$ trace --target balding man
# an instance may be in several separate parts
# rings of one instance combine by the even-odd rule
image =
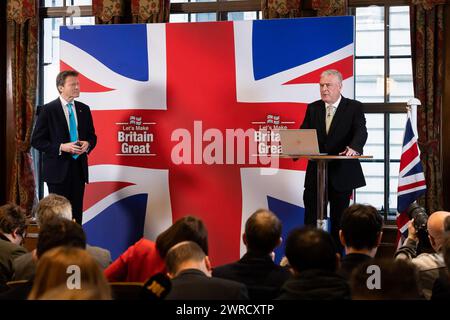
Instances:
[[[446,267],[442,252],[442,247],[445,238],[444,223],[445,219],[450,216],[450,212],[442,211],[437,211],[429,217],[427,225],[428,235],[431,245],[435,252],[433,253],[423,253],[417,256],[417,250],[418,240],[417,233],[411,219],[408,229],[408,237],[402,247],[396,252],[395,257],[398,259],[409,259],[415,264],[419,271],[421,285],[424,297],[427,299],[431,298],[433,284],[438,277],[446,273]]]
[[[269,210],[259,209],[249,217],[245,225],[245,232],[243,235],[243,242],[247,249],[246,253],[239,261],[218,267],[213,269],[213,276],[236,281],[245,284],[248,290],[250,299],[260,300],[264,299],[269,300],[277,297],[282,286],[291,276],[287,268],[282,267],[275,264],[271,256],[276,247],[281,244],[282,224],[276,215]]]
[[[168,252],[165,258],[167,271],[172,280],[172,287],[170,292],[165,299],[169,300],[248,300],[248,294],[245,285],[234,281],[211,277],[211,265],[208,257],[197,243],[190,241],[183,241],[172,247]]]

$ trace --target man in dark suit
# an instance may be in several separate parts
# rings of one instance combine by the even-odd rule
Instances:
[[[236,281],[245,284],[248,290],[250,299],[261,300],[271,300],[277,297],[282,286],[291,276],[290,271],[286,268],[275,264],[271,256],[275,248],[281,244],[282,224],[275,214],[267,210],[261,209],[253,213],[247,221],[245,227],[245,232],[243,235],[243,241],[247,248],[247,252],[239,261],[218,267],[213,269],[212,276]]]
[[[172,285],[171,290],[166,297],[167,300],[244,300],[248,299],[248,294],[245,285],[234,281],[211,277],[211,266],[208,258],[197,243],[190,241],[185,241],[177,244],[170,249],[167,254],[165,260],[168,273],[171,278]]]
[[[65,196],[72,204],[74,218],[80,225],[82,222],[82,208],[85,185],[88,181],[88,163],[87,156],[95,147],[97,140],[90,110],[88,106],[73,99],[79,97],[80,89],[77,71],[62,71],[57,75],[56,84],[61,96],[53,101],[41,107],[33,133],[31,142],[32,146],[43,153],[43,178],[47,183],[49,192]]]
[[[342,85],[342,74],[336,70],[327,70],[322,73],[320,80],[320,91],[321,99],[308,105],[304,120],[301,129],[316,129],[317,133],[320,152],[332,155],[354,156],[362,154],[367,137],[366,121],[364,116],[362,104],[358,101],[346,98],[341,95]],[[341,215],[343,210],[349,206],[350,197],[353,189],[365,186],[365,181],[361,166],[358,160],[336,160],[330,162],[328,166],[328,198],[330,203],[331,233],[336,244],[340,244],[338,234]],[[309,161],[306,172],[304,196],[305,212],[305,224],[317,226],[317,164],[313,161]]]
[[[338,274],[349,280],[353,270],[361,264],[373,259],[376,255],[377,249],[381,242],[382,235],[383,219],[374,206],[359,204],[354,204],[343,211],[340,226],[340,230],[339,234],[341,243],[345,249],[345,256],[342,258]]]

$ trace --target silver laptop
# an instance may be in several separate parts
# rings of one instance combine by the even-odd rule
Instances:
[[[320,153],[319,149],[317,136],[316,129],[292,129],[288,130],[278,130],[280,137],[280,142],[282,149],[282,154],[291,156],[316,155],[326,155],[326,153]]]

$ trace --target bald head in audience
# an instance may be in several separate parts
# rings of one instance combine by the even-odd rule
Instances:
[[[173,246],[167,253],[165,260],[167,269],[169,276],[173,278],[177,276],[181,271],[189,269],[193,269],[200,270],[209,277],[211,277],[211,265],[208,257],[204,252],[200,246],[196,243],[192,241],[183,241]]]
[[[243,241],[249,251],[261,254],[270,254],[275,248],[281,244],[282,238],[281,240],[282,226],[281,222],[273,212],[265,209],[260,209],[253,213],[247,221],[245,227],[245,232],[243,236]]]
[[[450,216],[450,212],[442,211],[437,211],[430,216],[428,220],[427,226],[430,242],[433,248],[436,252],[440,251],[444,241],[445,232],[444,229],[444,222],[446,218]]]

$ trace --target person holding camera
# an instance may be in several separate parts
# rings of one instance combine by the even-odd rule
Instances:
[[[43,153],[43,180],[47,183],[49,192],[64,196],[71,202],[73,217],[78,224],[82,225],[82,211],[85,183],[88,183],[88,162],[87,155],[95,148],[97,141],[92,117],[89,106],[73,99],[80,97],[80,85],[77,71],[61,71],[56,78],[56,85],[60,95],[57,99],[39,108],[37,120],[32,136],[31,145],[38,150]]]
[[[436,279],[446,272],[446,267],[441,249],[445,238],[444,223],[445,219],[450,216],[450,212],[442,211],[438,211],[430,215],[427,224],[428,237],[434,252],[430,253],[422,253],[417,256],[417,248],[420,241],[415,226],[414,219],[410,221],[408,228],[408,237],[405,241],[402,247],[399,248],[395,254],[395,259],[404,259],[409,260],[418,268],[420,276],[419,279],[423,294],[426,299],[430,299],[431,297],[433,285]]]

